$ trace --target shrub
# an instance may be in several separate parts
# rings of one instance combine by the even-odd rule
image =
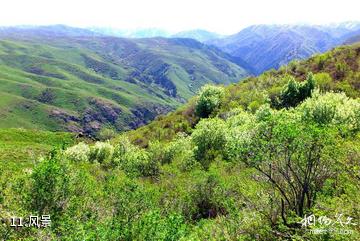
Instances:
[[[194,155],[194,146],[191,137],[190,137],[183,133],[179,133],[177,137],[174,141],[169,144],[169,148],[168,151],[172,153],[172,161],[175,161],[178,168],[182,171],[189,171],[194,169],[200,166],[199,162],[196,161]]]
[[[84,161],[88,161],[89,160],[90,152],[90,147],[86,144],[82,142],[65,150],[64,155],[69,159],[78,162]]]
[[[152,210],[145,214],[141,218],[134,228],[134,233],[138,240],[178,240],[187,234],[188,230],[183,216],[179,214],[173,213],[167,216],[162,216],[160,210]]]
[[[31,209],[35,211],[40,214],[50,214],[52,218],[56,218],[61,214],[65,207],[67,202],[70,191],[70,177],[67,165],[61,161],[61,156],[53,155],[48,158],[43,160],[35,167],[31,176],[32,183],[31,187],[30,196],[30,203]]]
[[[311,96],[311,94],[315,87],[315,83],[316,81],[313,74],[310,71],[307,76],[307,77],[306,81],[301,84],[300,84],[299,88],[300,100],[298,101],[302,101]]]
[[[167,164],[172,162],[175,153],[174,151],[171,144],[163,143],[157,141],[155,142],[150,142],[149,144],[148,151],[151,159],[152,159],[162,164]]]
[[[360,104],[359,100],[350,99],[343,93],[332,93],[320,94],[318,91],[314,92],[314,96],[306,101],[299,107],[302,112],[302,117],[304,120],[313,121],[321,125],[327,125],[332,124],[341,129],[343,133],[348,132],[360,131]]]
[[[99,162],[101,164],[109,165],[112,159],[114,151],[114,148],[110,143],[106,142],[96,142],[90,149],[90,158],[89,156],[90,161],[94,162],[95,161]]]
[[[122,172],[115,171],[107,178],[105,191],[113,210],[112,213],[112,219],[106,227],[107,231],[105,240],[139,240],[135,237],[139,234],[134,230],[136,223],[138,223],[144,214],[153,208],[152,202],[153,202],[151,193],[147,190],[134,179],[127,178]]]
[[[280,96],[282,106],[285,107],[291,107],[295,106],[298,102],[300,93],[299,92],[299,83],[293,78],[295,77],[289,77],[289,81],[288,82],[283,88],[282,92]]]
[[[349,69],[347,65],[344,61],[340,62],[337,62],[335,66],[335,71],[334,75],[335,79],[343,79],[348,71],[349,71]]]
[[[330,91],[333,87],[333,81],[331,77],[328,73],[319,73],[315,75],[316,83],[318,88],[323,91]]]
[[[289,79],[288,83],[284,86],[280,96],[280,106],[285,108],[294,107],[307,98],[310,97],[312,92],[315,87],[315,79],[312,73],[310,72],[307,77],[306,81],[302,83],[298,83],[295,79],[294,77],[290,76]]]
[[[120,168],[125,171],[125,173],[131,176],[136,177],[140,176],[149,177],[153,177],[158,175],[159,173],[159,162],[156,160],[150,158],[149,153],[145,150],[134,146],[134,147],[129,150],[130,151],[125,152],[123,156],[120,156],[118,160],[115,162],[119,163]]]
[[[107,127],[103,127],[97,134],[98,135],[96,135],[98,139],[103,141],[112,139],[112,138],[116,137],[116,131],[112,128]]]
[[[202,118],[206,118],[210,116],[209,115],[213,113],[213,111],[221,105],[221,102],[225,94],[224,88],[222,87],[213,86],[209,85],[206,85],[201,88],[199,95],[199,98],[196,105],[195,110],[196,115]]]
[[[202,165],[206,170],[212,161],[217,157],[222,156],[224,149],[226,141],[227,130],[226,125],[224,121],[218,118],[208,119],[200,121],[196,127],[192,135],[192,140],[196,147],[195,150],[195,157]]]

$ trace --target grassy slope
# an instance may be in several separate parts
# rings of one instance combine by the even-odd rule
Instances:
[[[34,131],[23,129],[0,129],[0,170],[21,170],[25,168],[32,167],[33,165],[40,155],[44,155],[56,147],[62,147],[62,145],[70,145],[74,143],[74,135],[70,133],[64,133],[60,132],[56,133],[44,131]]]
[[[54,39],[42,39],[18,40],[4,39],[0,40],[0,128],[19,127],[61,131],[65,130],[86,131],[96,131],[99,126],[110,125],[121,131],[132,128],[152,119],[154,115],[165,112],[176,107],[182,102],[196,93],[198,87],[207,82],[229,83],[239,80],[247,74],[245,70],[201,45],[197,43],[193,46],[185,43],[162,39],[132,40],[113,38],[90,37],[84,38],[60,38]],[[167,88],[170,82],[175,83],[177,95],[169,95]],[[84,125],[83,117],[90,110],[90,116],[99,115]],[[135,116],[134,111],[140,108],[149,110],[152,114],[145,113]],[[170,66],[165,71],[158,73],[164,64]],[[107,117],[108,110],[116,112],[115,116]],[[94,103],[93,98],[100,100],[100,104]],[[54,110],[62,114],[52,115]],[[161,79],[155,79],[160,73]]]
[[[349,96],[355,98],[360,97],[360,42],[351,46],[341,46],[323,54],[318,55],[303,61],[291,62],[289,65],[281,67],[278,71],[269,71],[264,73],[258,77],[251,77],[239,83],[230,85],[227,89],[227,95],[219,113],[224,113],[231,109],[240,105],[243,109],[249,109],[254,111],[262,104],[268,101],[267,98],[273,99],[277,97],[287,80],[283,77],[288,74],[295,76],[300,82],[306,78],[306,73],[310,71],[314,73],[317,81],[317,86],[321,89],[345,92]],[[161,116],[149,124],[127,133],[132,142],[142,146],[147,146],[150,141],[158,140],[162,141],[166,140],[170,140],[179,132],[191,133],[198,120],[194,113],[195,97],[187,104],[176,111],[165,116]]]

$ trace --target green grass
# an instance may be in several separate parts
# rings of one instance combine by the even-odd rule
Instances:
[[[6,128],[13,127],[33,128],[42,130],[65,131],[69,130],[73,124],[65,122],[60,118],[51,116],[51,110],[59,110],[78,119],[76,126],[84,128],[82,120],[84,114],[90,109],[101,114],[97,121],[103,126],[113,125],[122,127],[118,131],[130,129],[131,121],[143,122],[131,113],[142,106],[153,112],[156,105],[162,114],[165,110],[177,108],[183,101],[196,94],[198,88],[208,82],[228,84],[239,80],[247,75],[247,71],[236,65],[202,45],[196,46],[165,39],[131,40],[99,38],[74,38],[40,39],[30,38],[26,40],[0,39],[0,127]],[[106,102],[112,109],[117,108],[122,111],[117,118],[117,125],[103,120],[106,113],[90,103],[94,98]],[[166,81],[172,81],[177,90],[177,96],[168,96],[167,91],[168,86]],[[160,70],[165,64],[169,67],[163,74]],[[231,70],[231,74],[221,70],[219,66]],[[51,92],[51,96],[43,97],[46,91]],[[127,81],[130,77],[131,83]]]
[[[54,148],[59,147],[61,148],[64,145],[70,145],[74,143],[74,135],[70,133],[57,132],[57,133],[45,131],[18,129],[0,129],[0,170],[10,170],[17,171],[22,170],[25,168],[31,168],[41,155],[45,155]]]

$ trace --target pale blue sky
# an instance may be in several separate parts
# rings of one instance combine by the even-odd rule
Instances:
[[[225,34],[235,33],[244,27],[254,24],[269,23],[267,24],[278,23],[288,24],[295,23],[309,23],[318,24],[354,20],[360,20],[360,0],[341,0],[337,1],[313,0],[292,1],[288,0],[251,0],[247,1],[237,0],[100,0],[96,1],[92,0],[5,0],[1,2],[0,17],[0,25],[37,25],[64,24],[81,27],[94,26],[104,26],[127,29],[156,27],[174,32],[191,29],[200,28]]]

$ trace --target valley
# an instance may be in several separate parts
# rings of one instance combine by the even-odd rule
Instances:
[[[0,40],[0,89],[5,106],[1,107],[0,126],[4,128],[14,127],[35,128],[46,130],[79,132],[94,136],[102,129],[106,128],[121,131],[135,128],[148,122],[160,114],[164,114],[175,108],[197,93],[198,89],[206,83],[227,84],[238,81],[251,73],[230,56],[220,51],[190,39],[166,39],[162,38],[146,39],[125,39],[113,37],[71,36],[71,32],[66,28],[66,34],[60,32],[59,36],[47,38],[48,31],[44,30],[26,32],[22,34],[11,32]]]

